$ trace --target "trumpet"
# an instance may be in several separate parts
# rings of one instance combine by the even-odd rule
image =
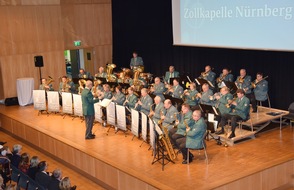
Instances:
[[[253,88],[256,88],[256,85],[267,78],[269,77],[267,76],[263,78],[259,81],[256,80],[253,82],[251,84]]]

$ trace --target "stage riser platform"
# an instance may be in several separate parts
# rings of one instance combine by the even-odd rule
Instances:
[[[182,165],[182,154],[178,155],[175,164],[170,163],[165,166],[164,171],[161,170],[161,164],[157,163],[151,165],[153,159],[152,151],[148,150],[149,145],[145,143],[140,147],[142,140],[137,138],[132,139],[132,135],[129,131],[126,138],[123,132],[116,133],[112,128],[107,136],[107,129],[98,124],[94,125],[93,131],[97,135],[94,140],[84,140],[85,123],[78,119],[72,120],[71,116],[64,118],[57,114],[43,115],[38,116],[38,112],[31,106],[22,107],[18,106],[6,107],[0,105],[0,129],[23,142],[45,153],[68,166],[74,169],[82,175],[94,181],[107,189],[146,189],[150,190],[157,189],[250,189],[288,189],[294,186],[294,150],[294,135],[293,128],[288,127],[278,128],[259,135],[254,139],[242,142],[228,147],[218,146],[214,140],[206,141],[208,158],[208,164],[206,164],[203,154],[198,155],[198,151],[192,151],[196,159],[188,165]]]

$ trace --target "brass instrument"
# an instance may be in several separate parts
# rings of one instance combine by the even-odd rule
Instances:
[[[66,82],[63,82],[62,91],[63,92],[69,92],[69,89],[70,87],[68,83],[70,82],[70,79],[68,78],[66,78]]]
[[[207,77],[209,72],[211,71],[209,70],[210,71],[202,72],[201,74],[201,78],[206,78]]]
[[[100,80],[95,80],[94,83],[94,87],[93,85],[92,91],[94,95],[95,96],[96,96],[98,84],[99,85],[103,82]]]
[[[140,73],[142,73],[144,68],[137,66],[139,67],[134,67],[134,76],[133,80],[134,90],[136,91],[140,91],[142,89],[143,85],[141,80],[139,80]]]
[[[106,69],[107,76],[106,78],[107,82],[116,82],[117,78],[114,74],[112,74],[114,68],[116,68],[116,65],[112,63],[111,64],[107,64]]]
[[[175,119],[175,123],[173,127],[173,128],[177,128],[178,124],[179,124],[178,113],[181,113],[182,112],[177,112],[177,113],[173,113],[175,114],[173,115]]]
[[[269,77],[267,76],[263,78],[259,81],[256,80],[253,82],[251,84],[253,88],[256,88],[256,85],[267,78]]]
[[[153,105],[154,107],[155,103],[151,105],[150,106],[150,111],[148,117],[152,119],[153,115],[154,117],[155,112],[154,111],[156,110],[153,110]]]
[[[186,121],[183,121],[184,125],[185,125],[186,129],[190,129],[190,128]]]
[[[159,136],[159,140],[162,142],[166,149],[168,155],[170,159],[171,160],[175,160],[176,158],[176,154],[171,143],[169,138],[168,131],[167,127],[163,127],[165,126],[161,127],[163,132],[163,134]]]
[[[162,93],[165,95],[170,95],[171,92],[172,94],[172,85],[168,84],[166,84],[165,87],[166,88],[168,89],[164,92]]]
[[[185,90],[184,91],[180,96],[181,99],[183,99],[185,95],[188,91],[187,89]]]
[[[81,94],[83,90],[86,85],[86,80],[85,79],[81,79],[77,82],[79,82],[78,93],[79,94]]]
[[[162,125],[162,123],[164,119],[160,119],[157,124],[160,125]],[[162,117],[164,115],[163,110],[160,110],[160,117]]]
[[[48,76],[47,83],[46,84],[47,86],[51,84],[53,82],[54,82],[53,78],[50,76]]]
[[[242,77],[240,76],[238,79],[239,84],[240,83],[243,83],[246,76]]]
[[[217,83],[221,83],[225,78],[228,74],[227,75],[223,75],[220,77],[219,77],[216,79]]]
[[[228,108],[230,108],[231,104],[238,98],[233,98],[229,104],[228,102],[225,106]]]

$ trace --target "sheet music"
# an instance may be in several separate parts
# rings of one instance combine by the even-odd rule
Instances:
[[[141,113],[141,119],[142,133],[142,137],[145,142],[147,142],[147,115],[143,113]]]
[[[106,107],[107,119],[107,123],[114,126],[116,125],[115,109],[115,104],[116,103],[112,102]]]
[[[127,131],[126,124],[126,114],[125,107],[120,105],[116,105],[116,109],[117,121],[117,127],[122,130],[125,131]]]
[[[99,103],[95,103],[94,106],[95,116],[95,120],[101,123],[103,123],[102,116],[102,112],[101,107]]]
[[[49,91],[47,92],[48,106],[48,111],[53,112],[60,112],[59,96],[59,95],[58,91]]]
[[[214,114],[210,113],[208,113],[208,120],[209,122],[213,122],[214,120]]]
[[[104,107],[106,107],[113,101],[110,99],[104,99],[100,102],[99,103],[100,105]]]
[[[71,114],[73,113],[72,104],[72,94],[68,92],[62,92],[62,112],[65,113]]]
[[[155,124],[155,131],[156,131],[158,135],[162,135],[163,133],[161,129],[158,125],[159,124]]]
[[[45,90],[33,90],[33,97],[34,109],[39,110],[46,110],[46,105]]]
[[[81,95],[75,94],[73,94],[74,110],[74,115],[79,116],[83,116],[82,102]]]
[[[156,145],[155,138],[156,138],[155,136],[156,134],[154,130],[154,123],[152,119],[150,117],[149,120],[149,127],[150,133],[149,131],[150,137],[150,145],[152,148],[154,152],[156,148],[155,149]]]
[[[139,112],[137,110],[131,109],[131,119],[132,117],[131,130],[132,134],[133,134],[138,137],[139,137]]]

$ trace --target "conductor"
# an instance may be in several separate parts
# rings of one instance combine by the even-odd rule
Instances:
[[[92,85],[93,87],[92,81],[88,80],[86,81],[86,85],[81,95],[82,101],[83,114],[85,118],[86,128],[85,139],[94,139],[95,137],[94,133],[93,135],[92,132],[93,125],[94,119],[94,103],[98,102],[100,100],[98,99],[94,99],[93,95],[91,91]]]

